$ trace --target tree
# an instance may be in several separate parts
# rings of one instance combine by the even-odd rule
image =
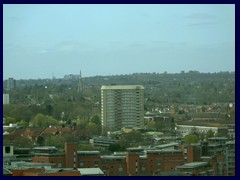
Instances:
[[[19,126],[23,126],[26,127],[30,124],[29,123],[23,120],[22,120],[18,123]]]
[[[147,126],[149,129],[153,129],[156,128],[156,124],[154,120],[148,120],[147,122]]]
[[[95,123],[97,125],[101,125],[101,120],[99,116],[98,115],[94,115],[91,119],[91,122]]]
[[[37,139],[37,144],[41,146],[44,145],[45,140],[44,139],[42,136],[38,136]]]
[[[108,150],[112,152],[125,151],[126,148],[123,146],[117,143],[113,143],[115,144],[110,144],[108,148]]]
[[[46,116],[40,113],[36,115],[32,121],[32,123],[31,121],[33,127],[41,128],[45,128],[50,126],[51,125],[59,125],[60,123],[55,119],[50,116]]]
[[[199,137],[195,134],[189,134],[191,135],[186,135],[184,138],[184,142],[187,144],[197,143],[199,141]]]
[[[86,120],[80,119],[82,120],[78,120],[76,123],[77,127],[80,129],[85,129],[87,125],[88,124]]]
[[[47,136],[45,139],[45,146],[54,146],[58,148],[63,148],[64,146],[65,141],[64,137],[60,136],[56,136],[50,135],[51,136]]]
[[[143,141],[143,137],[141,133],[137,131],[132,131],[128,133],[127,133],[123,136],[124,140],[130,143],[138,143]]]
[[[46,111],[49,116],[51,116],[53,112],[53,106],[50,105],[46,105]]]
[[[12,124],[16,123],[16,119],[12,117],[6,117],[4,123],[6,125]]]
[[[14,144],[16,147],[25,148],[31,148],[33,145],[33,143],[30,139],[26,138],[19,136],[21,137],[16,137],[15,141],[14,139]]]

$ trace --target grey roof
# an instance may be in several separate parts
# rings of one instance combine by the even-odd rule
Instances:
[[[77,154],[89,154],[87,155],[96,154],[100,154],[100,152],[98,151],[77,151]]]
[[[56,150],[58,149],[54,146],[44,146],[42,147],[36,147],[32,149],[34,150]]]
[[[209,163],[205,162],[194,162],[190,163],[185,163],[185,164],[181,166],[178,166],[175,168],[179,169],[177,168],[182,168],[187,169],[196,168],[207,165]]]
[[[167,144],[163,144],[155,146],[154,147],[158,148],[158,149],[170,147],[174,146],[178,146],[180,144],[178,143],[169,143]]]
[[[124,159],[127,157],[123,156],[115,156],[111,155],[107,155],[105,156],[101,156],[101,159]]]
[[[115,90],[120,89],[143,89],[145,88],[141,85],[105,85],[101,87],[102,90],[109,89]]]
[[[78,171],[80,171],[80,174],[83,175],[103,175],[104,174],[102,170],[99,168],[78,168]]]

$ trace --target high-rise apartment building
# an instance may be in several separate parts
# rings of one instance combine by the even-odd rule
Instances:
[[[3,94],[3,104],[9,104],[9,94]]]
[[[110,131],[118,130],[122,128],[139,128],[143,127],[144,123],[144,87],[141,85],[107,85],[101,87],[101,118],[103,130]]]
[[[11,90],[16,88],[16,80],[12,78],[9,78],[7,82],[7,90]]]

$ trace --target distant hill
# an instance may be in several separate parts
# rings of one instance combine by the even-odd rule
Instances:
[[[83,82],[85,91],[89,90],[89,93],[93,89],[95,90],[92,95],[99,97],[100,95],[100,88],[102,85],[115,84],[139,84],[145,86],[145,98],[150,102],[166,103],[203,104],[229,102],[235,102],[235,72],[202,73],[195,71],[190,71],[186,73],[185,72],[173,74],[163,73],[137,73],[126,75],[101,76],[87,77],[83,77]],[[50,79],[28,80],[17,80],[17,88],[35,87],[39,87],[43,86],[69,88],[77,89],[79,79],[79,75],[67,75],[63,78],[59,79]],[[4,91],[6,91],[6,81],[4,81]],[[54,92],[58,93],[57,91],[55,87]],[[51,92],[51,89],[48,91]]]

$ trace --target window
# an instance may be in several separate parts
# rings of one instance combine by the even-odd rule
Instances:
[[[58,168],[61,168],[62,166],[62,161],[60,159],[58,162]]]
[[[10,146],[6,146],[5,149],[5,153],[9,154],[10,152]]]
[[[160,170],[161,170],[161,160],[158,160],[157,163],[157,169]]]
[[[79,162],[80,168],[84,167],[84,161],[82,160],[80,160],[80,164]]]
[[[118,168],[119,172],[122,172],[123,171],[123,167],[120,163]]]
[[[94,160],[94,167],[98,167],[99,163],[99,161],[98,160]]]
[[[146,169],[145,164],[142,164],[141,171],[144,171],[142,172],[146,171]]]

